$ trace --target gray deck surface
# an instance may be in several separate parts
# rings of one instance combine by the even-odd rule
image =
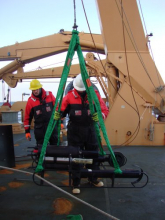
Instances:
[[[82,188],[80,195],[76,196],[76,197],[117,218],[123,220],[165,220],[165,146],[163,147],[135,146],[137,147],[125,146],[127,147],[113,148],[114,151],[118,151],[124,154],[127,158],[127,164],[121,169],[138,169],[133,165],[137,165],[143,169],[149,176],[149,183],[143,188],[117,188]],[[7,172],[6,170],[0,169],[0,220],[49,220],[53,219],[58,220],[66,219],[67,214],[81,214],[84,220],[95,220],[110,219],[98,211],[93,209],[69,196],[46,184],[43,186],[38,186],[32,181],[32,177],[33,176],[17,172]],[[14,137],[16,167],[14,168],[34,173],[31,167],[32,159],[23,156],[27,156],[27,146],[35,146],[35,141],[33,135],[31,142],[26,141],[24,134],[16,134]],[[47,171],[45,178],[52,183],[65,186],[68,180],[68,176],[67,173],[51,171]],[[121,185],[127,186],[130,181],[126,180],[118,180]],[[69,187],[62,187],[62,189],[72,194],[72,189]],[[88,183],[83,178],[82,187],[88,187]],[[102,179],[105,185],[106,186],[110,180],[106,179]]]

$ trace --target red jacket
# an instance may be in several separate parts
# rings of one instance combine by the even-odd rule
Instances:
[[[89,107],[89,103],[87,99],[87,93],[83,100],[82,98],[79,94],[76,89],[72,89],[74,90],[69,91],[67,95],[63,98],[61,109],[61,113],[62,112],[64,117],[67,115],[65,114],[69,114],[69,119],[74,123],[81,125],[88,125],[94,122],[92,121]],[[107,107],[99,94],[99,92],[95,90],[97,96],[100,103],[103,119],[105,119],[107,116],[109,112],[109,111]]]
[[[53,108],[55,104],[55,98],[51,91],[45,91],[43,88],[42,90],[42,95],[41,99],[37,97],[35,97],[32,93],[28,100],[26,106],[25,110],[24,123],[25,132],[27,133],[30,132],[30,127],[33,116],[34,118],[35,127],[37,125],[39,126],[43,124],[48,124],[50,118],[52,113]]]

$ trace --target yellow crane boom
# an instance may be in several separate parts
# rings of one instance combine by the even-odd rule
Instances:
[[[86,66],[90,76],[96,76],[100,84],[109,103],[110,112],[105,123],[111,144],[116,145],[164,145],[164,122],[158,121],[154,114],[155,113],[164,117],[165,110],[164,99],[164,83],[161,76],[158,71],[148,49],[148,35],[145,36],[136,0],[125,0],[121,1],[107,0],[97,0],[97,2],[102,34],[92,34],[80,32],[79,34],[82,50],[88,52],[85,58]],[[54,55],[68,50],[69,43],[71,38],[71,32],[61,30],[59,33],[44,37],[0,48],[0,60],[13,60],[11,63],[0,70],[0,78],[13,88],[17,85],[18,80],[36,78],[45,78],[60,77],[62,72],[63,67],[59,67],[28,72],[24,73],[23,68],[26,64],[48,56]],[[79,65],[72,65],[69,76],[72,77],[80,72]],[[106,57],[103,61],[95,60],[92,52],[104,53]],[[108,83],[105,83],[104,78],[105,78]],[[13,74],[14,70],[18,72]]]

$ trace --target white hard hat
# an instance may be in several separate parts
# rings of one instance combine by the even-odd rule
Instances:
[[[85,91],[86,89],[83,82],[81,75],[82,74],[78,74],[74,80],[73,83],[74,88],[79,91]]]

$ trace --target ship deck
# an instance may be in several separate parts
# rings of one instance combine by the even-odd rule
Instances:
[[[143,169],[149,177],[149,183],[143,188],[94,188],[89,188],[89,186],[85,179],[82,180],[82,184],[81,193],[76,196],[72,194],[72,189],[67,186],[69,177],[67,172],[57,171],[45,171],[45,179],[62,189],[61,191],[45,182],[43,186],[39,186],[34,183],[30,174],[20,172],[18,171],[33,172],[31,157],[27,157],[27,147],[35,147],[35,140],[33,134],[31,142],[26,141],[24,134],[13,134],[14,143],[15,161],[16,166],[14,168],[16,171],[5,169],[0,169],[0,219],[3,220],[9,219],[14,220],[30,220],[46,220],[59,220],[66,219],[69,214],[75,215],[80,214],[82,215],[84,220],[89,220],[93,219],[98,220],[105,219],[114,219],[105,215],[98,210],[101,210],[117,219],[128,220],[144,220],[148,219],[153,220],[165,220],[165,214],[165,147],[161,146],[126,146],[117,148],[113,147],[113,150],[123,153],[127,157],[127,162],[122,169],[137,169],[136,165]],[[120,180],[117,186],[127,186],[128,180],[124,183],[124,180]],[[106,187],[108,185],[109,179],[102,179]],[[82,202],[83,200],[86,204]]]

